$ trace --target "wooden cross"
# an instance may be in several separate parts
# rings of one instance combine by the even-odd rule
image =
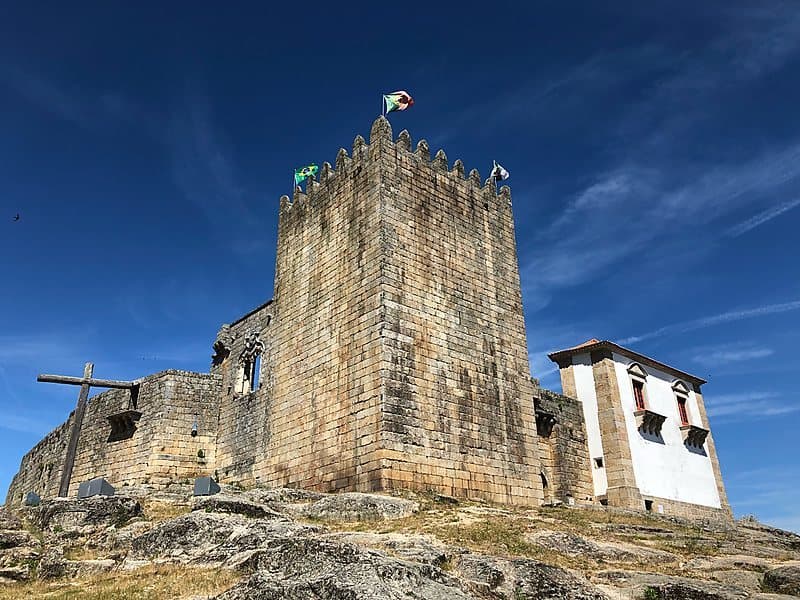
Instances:
[[[78,441],[87,404],[90,387],[125,389],[131,390],[131,404],[134,409],[139,385],[138,381],[123,381],[99,379],[92,378],[94,363],[86,362],[83,377],[76,377],[42,374],[37,377],[37,381],[81,386],[69,439],[66,456],[58,493],[59,497],[67,497],[76,454]]]

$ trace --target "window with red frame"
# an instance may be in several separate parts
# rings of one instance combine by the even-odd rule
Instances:
[[[644,383],[637,380],[633,380],[633,386],[635,402],[636,406],[636,410],[645,410],[644,387]]]
[[[689,423],[688,414],[686,406],[686,398],[677,397],[678,408],[682,426],[683,425],[688,425]]]

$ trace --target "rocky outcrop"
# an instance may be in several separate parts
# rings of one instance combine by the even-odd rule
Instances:
[[[29,579],[32,565],[37,561],[40,555],[40,541],[23,528],[23,521],[17,516],[0,507],[0,584]]]
[[[219,597],[220,600],[307,598],[353,600],[373,600],[393,598],[415,598],[421,600],[465,600],[474,597],[464,590],[460,581],[433,566],[405,561],[347,543],[304,537],[273,544],[259,551],[248,564],[254,574]]]
[[[288,489],[239,491],[229,488],[213,496],[193,498],[189,487],[156,493],[136,489],[136,498],[121,496],[50,500],[21,510],[19,516],[0,509],[0,582],[22,586],[29,579],[84,579],[115,572],[149,568],[223,569],[242,578],[218,597],[229,600],[260,598],[368,600],[411,598],[497,600],[548,599],[781,600],[797,595],[800,552],[794,548],[799,536],[754,523],[736,524],[696,523],[669,517],[635,515],[623,512],[559,508],[523,509],[464,501],[446,502],[427,496],[404,498],[374,494],[329,495]]]
[[[460,560],[457,567],[458,572],[470,585],[479,597],[488,597],[506,600],[529,599],[551,600],[566,598],[574,600],[604,600],[608,598],[591,584],[560,568],[529,559],[518,559],[508,560],[479,555],[465,555]]]
[[[526,537],[531,542],[553,551],[570,556],[577,556],[586,557],[599,562],[603,561],[616,563],[658,561],[662,563],[670,563],[679,561],[678,556],[671,553],[626,543],[597,541],[585,538],[572,533],[549,531],[540,531]]]
[[[408,517],[419,510],[419,503],[401,498],[371,494],[347,493],[334,495],[326,496],[298,510],[298,513],[306,517],[317,519],[349,522],[382,520]]]
[[[246,498],[227,495],[215,495],[211,496],[204,496],[195,498],[192,505],[192,510],[196,511],[201,510],[208,512],[236,514],[254,518],[285,519],[280,513],[266,505],[252,501]]]
[[[28,518],[40,529],[51,532],[58,531],[85,531],[110,526],[121,527],[143,512],[140,503],[133,498],[122,496],[95,496],[83,499],[65,498],[57,498],[44,502],[38,507],[29,509]]]
[[[763,587],[765,591],[789,595],[794,595],[800,597],[800,562],[768,570],[764,575],[763,582]]]
[[[308,535],[321,532],[319,528],[294,523],[285,517],[270,519],[253,519],[240,515],[197,512],[186,515],[165,522],[133,539],[127,561],[136,565],[146,561],[200,564],[208,566],[236,566],[250,557],[251,552],[271,542],[287,540],[299,535]]]

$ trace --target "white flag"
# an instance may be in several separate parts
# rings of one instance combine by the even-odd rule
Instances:
[[[500,165],[495,161],[493,161],[493,168],[490,177],[497,181],[509,179],[509,172]]]

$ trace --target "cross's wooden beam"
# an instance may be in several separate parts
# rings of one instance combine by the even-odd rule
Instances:
[[[56,383],[74,385],[88,385],[91,387],[97,387],[121,389],[131,389],[139,386],[141,384],[137,381],[126,381],[99,379],[82,377],[63,376],[48,374],[40,374],[37,378],[38,382]]]

